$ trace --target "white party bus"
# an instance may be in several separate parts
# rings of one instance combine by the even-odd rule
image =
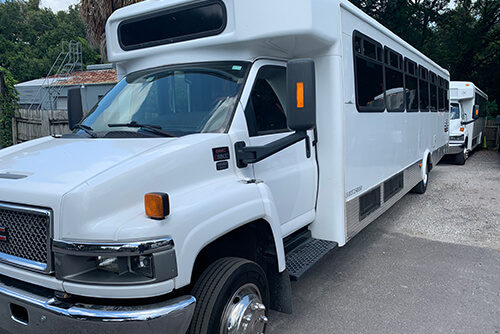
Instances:
[[[80,89],[71,91],[69,117],[73,134],[41,138],[0,150],[0,327],[12,333],[110,332],[121,333],[264,333],[269,309],[292,312],[290,279],[299,279],[315,262],[346,243],[411,190],[424,194],[428,185],[428,174],[448,150],[449,100],[449,73],[346,0],[258,0],[144,1],[115,11],[105,26],[109,59],[116,64],[120,82],[81,120]]]

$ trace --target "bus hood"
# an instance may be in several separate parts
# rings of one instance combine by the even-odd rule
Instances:
[[[231,140],[227,134],[206,133],[189,135],[176,138],[132,138],[128,139],[44,138],[17,145],[0,151],[0,202],[47,208],[53,209],[54,224],[53,238],[75,241],[112,241],[156,238],[167,232],[163,227],[166,221],[152,222],[144,213],[144,195],[149,192],[167,192],[178,213],[191,202],[200,200],[195,195],[208,186],[211,190],[204,193],[203,199],[213,193],[212,189],[221,189],[213,185],[219,182],[226,183],[234,168],[230,162],[224,170],[218,171],[212,150],[219,147],[228,152]],[[168,217],[174,219],[175,213]]]
[[[126,139],[76,139],[47,137],[9,147],[0,151],[0,201],[19,203],[30,205],[57,207],[56,203],[60,201],[61,196],[95,176],[119,164],[161,144],[175,139],[154,138]]]

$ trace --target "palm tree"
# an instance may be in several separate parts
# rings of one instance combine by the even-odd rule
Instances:
[[[105,28],[106,22],[110,15],[116,10],[134,3],[140,2],[144,0],[80,0],[80,11],[85,27],[88,39],[91,44],[96,47],[99,47],[102,59],[107,61],[106,45]]]

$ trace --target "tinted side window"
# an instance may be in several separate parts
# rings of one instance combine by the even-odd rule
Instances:
[[[165,11],[161,11],[147,16],[134,19],[129,19],[119,24],[118,31],[119,42],[122,49],[126,51],[139,49],[159,45],[167,44],[221,34],[220,33],[225,29],[227,20],[226,8],[222,1],[216,0],[183,6]]]
[[[262,135],[290,131],[287,126],[285,111],[286,91],[286,70],[284,67],[270,66],[266,66],[260,69],[250,96],[245,113],[246,113],[247,122],[250,136]]]
[[[418,112],[419,108],[418,80],[418,70],[416,63],[408,59],[405,59],[405,80],[406,102],[406,108],[408,112]]]
[[[430,72],[430,91],[431,111],[435,111],[434,112],[438,110],[438,95],[437,78],[436,74],[432,72]]]
[[[448,106],[446,103],[446,93],[447,95],[446,88],[446,81],[442,77],[438,77],[439,85],[438,87],[439,111],[446,111],[448,110]]]
[[[405,95],[403,79],[403,60],[401,55],[387,48],[385,50],[385,84],[386,106],[388,111],[397,111],[402,112],[405,108]]]
[[[384,112],[385,107],[384,96],[383,73],[383,54],[381,44],[358,32],[354,32],[355,71],[356,99],[358,111]]]
[[[427,69],[421,66],[419,68],[420,75],[419,82],[419,90],[420,94],[419,99],[419,105],[420,111],[425,112],[429,111],[430,107],[429,92],[428,71]]]

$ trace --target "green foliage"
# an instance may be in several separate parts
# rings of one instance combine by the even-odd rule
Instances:
[[[15,81],[10,73],[5,68],[0,67],[0,85],[2,85],[0,96],[0,147],[4,147],[12,145],[12,119],[14,112],[17,107],[17,103],[16,102],[18,97],[17,92],[14,86]]]
[[[487,115],[488,119],[492,120],[495,119],[496,116],[499,115],[498,110],[498,106],[496,100],[492,100],[494,101],[488,101],[487,104]]]
[[[0,4],[0,65],[9,70],[17,81],[21,82],[45,76],[48,72],[61,50],[61,41],[68,41],[73,40],[82,42],[83,58],[85,64],[94,64],[100,62],[100,57],[98,51],[91,47],[85,38],[85,30],[81,18],[78,7],[72,6],[66,11],[60,11],[54,14],[49,8],[39,9],[39,0],[7,0]]]

